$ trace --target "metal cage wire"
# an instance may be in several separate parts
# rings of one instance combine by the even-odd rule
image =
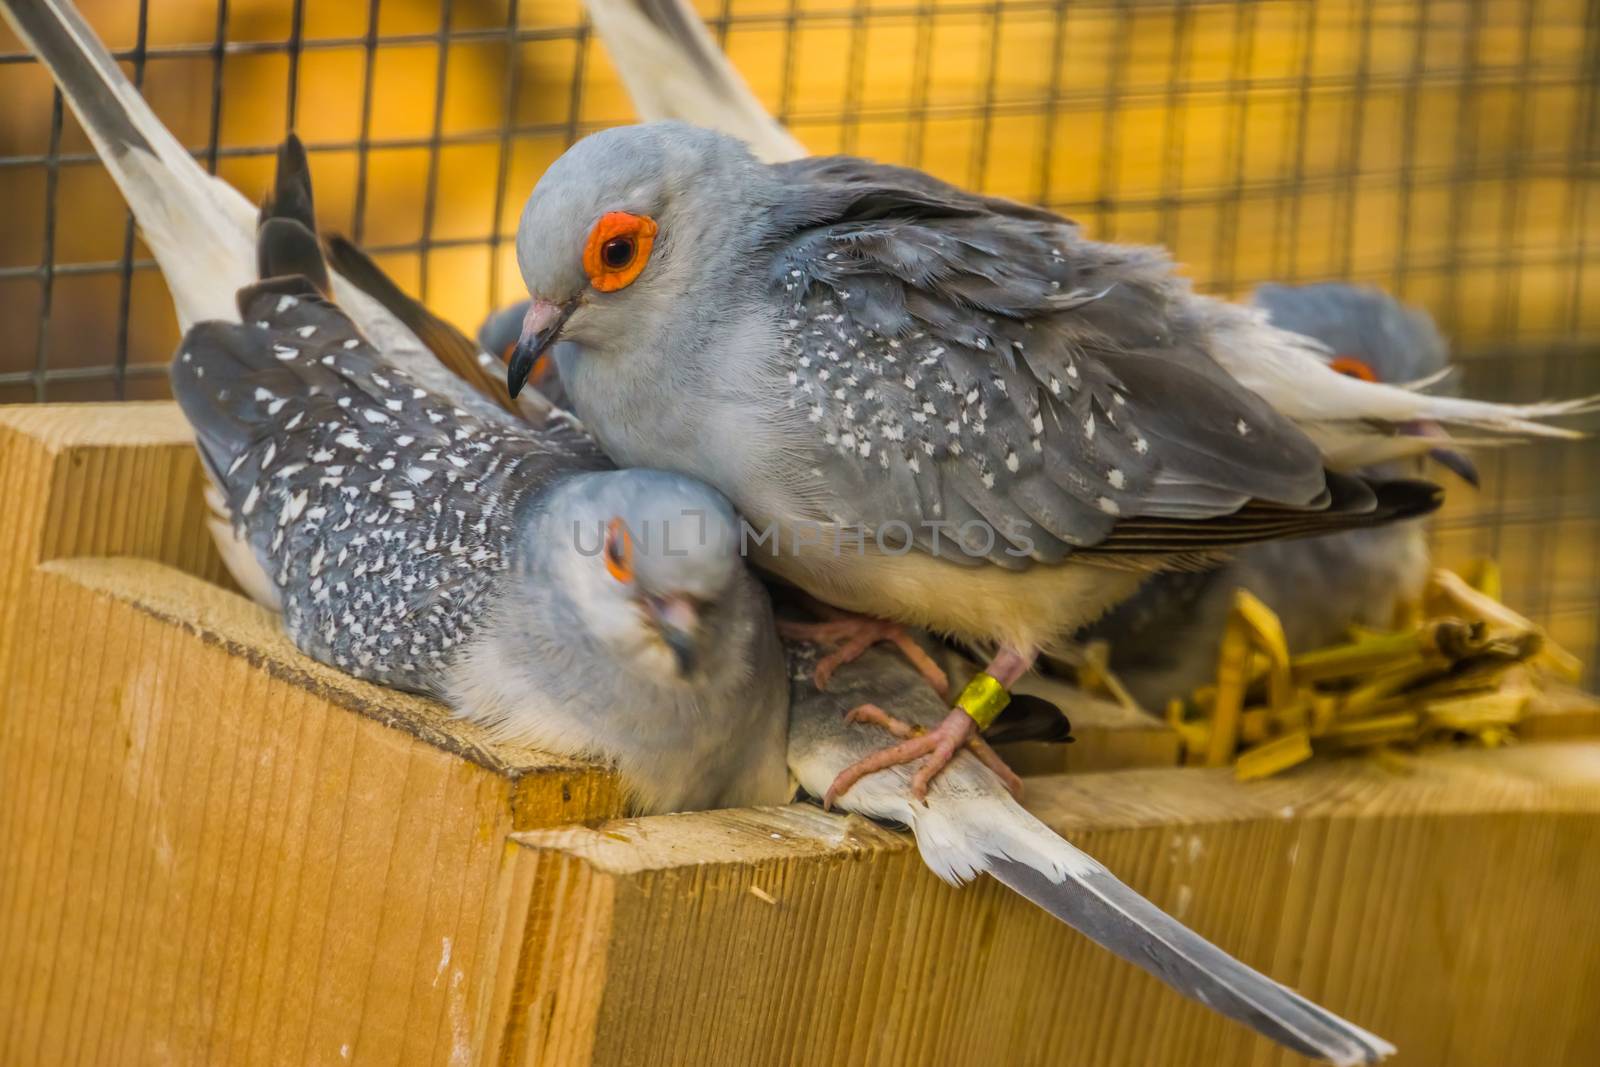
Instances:
[[[1600,0],[1026,0],[904,3],[891,0],[700,0],[698,8],[760,98],[815,152],[842,151],[922,167],[956,183],[1055,207],[1101,238],[1166,244],[1205,291],[1241,296],[1258,281],[1340,278],[1375,283],[1432,312],[1450,338],[1471,394],[1509,400],[1600,392],[1600,114]],[[105,0],[80,6],[161,116],[206,166],[254,196],[264,190],[278,138],[292,126],[308,141],[321,219],[365,245],[407,287],[469,331],[486,311],[521,295],[510,242],[521,201],[544,166],[579,135],[632,118],[631,106],[576,0],[390,0],[314,5],[302,0]],[[0,96],[14,104],[0,131],[0,192],[12,215],[0,238],[0,402],[161,397],[176,332],[164,289],[118,196],[40,67],[0,30]],[[1434,532],[1442,562],[1498,556],[1510,599],[1591,664],[1600,654],[1600,446],[1586,441],[1488,453],[1482,492],[1455,491]]]

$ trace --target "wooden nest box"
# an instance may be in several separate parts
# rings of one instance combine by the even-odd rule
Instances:
[[[1295,1058],[1180,997],[988,881],[954,891],[925,871],[905,835],[807,806],[623,819],[616,782],[606,770],[494,743],[435,704],[351,680],[299,656],[267,614],[227,588],[204,527],[199,462],[172,404],[0,408],[0,1064],[346,1064],[1128,1065],[1293,1063]],[[1282,777],[1241,784],[1225,769],[1177,768],[1178,742],[1162,723],[1080,715],[1070,771],[1029,781],[1029,806],[1158,904],[1241,958],[1399,1045],[1398,1064],[1595,1064],[1600,1050],[1600,742],[1592,709],[1547,717],[1542,740],[1496,751],[1453,749],[1393,762],[1317,760]]]

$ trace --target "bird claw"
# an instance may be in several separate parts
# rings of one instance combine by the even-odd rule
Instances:
[[[817,688],[825,691],[835,671],[857,659],[875,644],[882,642],[893,643],[944,700],[948,698],[948,677],[939,666],[902,626],[891,621],[856,615],[819,623],[779,622],[779,634],[786,638],[826,644],[835,646],[832,652],[818,660],[813,678]]]
[[[905,740],[925,734],[927,729],[919,725],[907,723],[887,712],[877,705],[868,703],[852,709],[845,714],[845,722],[853,724],[867,724],[879,726],[898,739]]]
[[[863,778],[878,771],[926,757],[926,761],[913,776],[911,789],[914,797],[925,805],[929,785],[963,746],[969,748],[975,757],[999,777],[1013,797],[1021,798],[1022,781],[978,734],[974,721],[961,709],[953,709],[932,731],[901,721],[874,704],[864,704],[847,713],[846,722],[877,725],[900,739],[899,743],[859,760],[838,773],[823,797],[824,809],[830,809],[835,801]]]

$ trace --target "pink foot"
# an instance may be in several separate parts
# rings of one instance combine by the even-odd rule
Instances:
[[[975,722],[964,710],[954,709],[931,731],[905,723],[872,703],[851,710],[846,717],[848,722],[878,724],[901,742],[864,758],[839,772],[823,797],[824,808],[830,808],[836,799],[862,778],[877,771],[925,757],[927,762],[913,776],[912,791],[916,799],[925,803],[928,786],[963,746],[969,748],[977,758],[998,775],[1014,797],[1021,797],[1022,781],[978,735]]]
[[[817,623],[779,622],[779,632],[783,637],[835,646],[833,651],[817,662],[814,679],[818,688],[825,690],[834,672],[839,668],[856,660],[875,644],[885,642],[894,644],[943,699],[948,695],[948,680],[946,674],[901,625],[891,621],[858,615],[846,615],[835,620]]]

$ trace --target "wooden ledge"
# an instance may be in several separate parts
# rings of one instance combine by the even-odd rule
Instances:
[[[32,405],[0,407],[0,496],[7,504],[0,512],[0,597],[11,595],[28,570],[47,560],[85,556],[133,556],[161,561],[217,584],[231,585],[205,525],[204,477],[189,427],[174,402],[79,405]],[[8,617],[0,604],[0,641]]]
[[[176,403],[171,401],[65,404],[35,404],[0,406],[0,432],[9,432],[37,443],[49,451],[58,453],[75,448],[112,447],[193,446],[193,434]]]
[[[506,1019],[503,1061],[536,1064],[712,1063],[1242,1064],[1302,1062],[1177,996],[988,880],[951,890],[924,871],[907,836],[813,808],[793,807],[637,819],[514,835],[508,930],[494,1010]],[[1154,901],[1243,959],[1398,1043],[1401,1064],[1592,1063],[1600,1045],[1592,1008],[1600,925],[1600,743],[1424,754],[1396,770],[1363,759],[1321,762],[1267,783],[1235,783],[1224,770],[1136,770],[1030,781],[1030,806]]]
[[[496,773],[515,778],[532,773],[601,774],[605,771],[587,762],[497,741],[479,726],[454,715],[440,702],[361,681],[304,656],[290,641],[275,616],[241,596],[154,562],[134,559],[70,559],[43,564],[39,570],[111,598],[133,610],[176,627],[275,678],[333,704],[406,733],[434,747],[469,760]]]
[[[85,1042],[98,1062],[331,1062],[345,1044],[379,1061],[443,1062],[487,1044],[482,1029],[501,944],[505,840],[513,830],[613,816],[623,810],[613,774],[497,744],[431,701],[393,693],[325,670],[294,651],[266,613],[239,597],[151,560],[74,559],[37,566],[24,584],[0,695],[0,1048],[23,1047],[28,1062],[69,1062]]]
[[[1238,782],[1227,769],[1141,769],[1028,780],[1025,807],[1068,840],[1111,831],[1172,830],[1268,821],[1600,811],[1600,741],[1570,744],[1538,744],[1497,750],[1450,749],[1378,763],[1363,757],[1318,760],[1293,773],[1257,782]],[[562,827],[517,833],[512,840],[526,849],[564,853],[609,874],[634,874],[693,863],[705,867],[709,855],[738,866],[817,857],[856,857],[915,850],[912,836],[853,815],[826,812],[811,803],[786,806],[687,813],[616,820],[591,826]]]

